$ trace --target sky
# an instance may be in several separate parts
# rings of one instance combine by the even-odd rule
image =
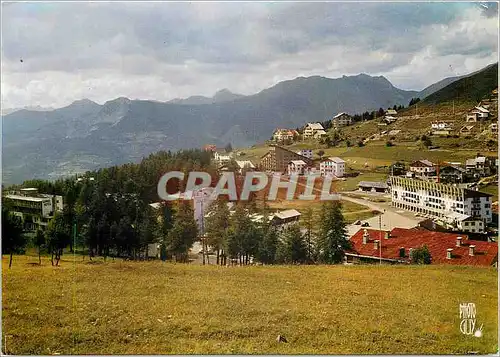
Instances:
[[[339,3],[317,2],[201,3],[113,2],[109,3],[71,2],[41,2],[7,3],[2,4],[2,108],[18,108],[28,106],[61,107],[84,97],[100,103],[119,97],[164,101],[196,95],[211,96],[218,90],[226,88],[236,93],[253,94],[284,80],[305,76],[319,75],[332,78],[362,73],[384,76],[400,89],[419,90],[446,77],[467,74],[498,61],[498,3],[389,3],[349,2]]]

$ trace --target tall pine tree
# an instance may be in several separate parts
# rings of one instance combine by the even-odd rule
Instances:
[[[194,214],[193,210],[188,203],[180,202],[175,216],[173,225],[169,232],[167,239],[168,242],[167,249],[175,258],[176,262],[188,262],[188,252],[197,238],[198,232],[198,227],[194,218]]]
[[[205,223],[205,232],[208,238],[208,244],[216,250],[216,260],[217,264],[221,264],[220,253],[227,239],[230,213],[227,205],[227,201],[220,198],[211,204]]]
[[[298,224],[293,224],[284,230],[282,240],[279,244],[278,251],[278,261],[284,263],[290,264],[305,263],[307,259],[307,250],[303,235]]]
[[[328,201],[323,204],[321,212],[321,224],[318,239],[318,253],[320,261],[327,264],[331,264],[342,263],[346,250],[350,248],[350,242],[347,235],[346,224],[343,217],[341,204],[337,201]]]

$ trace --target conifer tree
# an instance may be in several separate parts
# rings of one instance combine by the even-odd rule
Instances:
[[[260,241],[256,257],[259,262],[266,264],[274,264],[276,261],[276,255],[278,244],[278,233],[275,226],[270,223],[269,218],[269,214],[266,208],[263,213],[263,219],[261,223],[261,235],[262,237]]]
[[[194,216],[193,210],[188,203],[181,202],[176,212],[173,225],[169,232],[167,239],[168,243],[167,248],[175,258],[177,262],[187,262],[188,252],[196,240],[198,233],[198,228]]]
[[[229,227],[229,219],[230,215],[226,200],[219,199],[214,202],[210,206],[207,218],[205,220],[205,231],[208,237],[208,244],[216,250],[216,260],[217,264],[221,264],[220,257],[220,253],[223,248],[226,241]]]
[[[307,207],[303,214],[302,218],[306,232],[305,233],[305,237],[307,256],[307,262],[310,263],[314,261],[313,256],[313,248],[314,234],[313,230],[314,224],[313,212],[311,207]]]
[[[282,235],[282,239],[278,247],[278,256],[277,260],[280,262],[290,264],[304,263],[307,259],[307,253],[306,244],[304,240],[304,237],[301,232],[298,224],[293,224],[284,230]]]
[[[327,264],[332,264],[341,263],[344,257],[345,251],[351,246],[347,235],[346,224],[342,214],[340,202],[334,201],[330,201],[323,204],[321,214],[321,221],[320,230],[318,238],[318,253],[320,261]]]
[[[26,243],[26,239],[23,233],[23,225],[20,217],[16,216],[10,212],[8,210],[4,203],[2,206],[2,250],[10,255],[9,264],[9,269],[12,264],[13,254],[21,251],[25,247]]]
[[[43,247],[44,247],[46,243],[46,239],[44,234],[42,230],[41,229],[37,229],[33,241],[33,243],[38,249],[39,265],[41,265],[41,251]]]

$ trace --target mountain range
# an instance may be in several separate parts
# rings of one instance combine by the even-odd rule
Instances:
[[[433,94],[429,86],[421,92],[401,90],[393,86],[385,77],[361,74],[333,79],[318,76],[302,77],[281,82],[256,94],[245,96],[232,93],[226,89],[217,92],[212,98],[199,96],[165,102],[119,98],[107,102],[101,105],[87,99],[76,101],[66,107],[48,111],[21,110],[2,116],[3,126],[3,182],[14,183],[30,178],[55,178],[100,167],[137,161],[154,151],[199,147],[209,143],[221,146],[231,143],[233,147],[251,145],[268,139],[277,127],[299,127],[310,121],[323,121],[342,111],[352,114],[400,105],[407,105],[411,98]],[[444,80],[453,84],[459,78]],[[440,88],[439,81],[433,88]]]

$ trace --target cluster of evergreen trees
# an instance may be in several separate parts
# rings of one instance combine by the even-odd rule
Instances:
[[[159,244],[161,258],[183,262],[187,261],[187,253],[200,234],[190,201],[164,202],[155,210],[148,204],[157,200],[157,183],[163,173],[175,170],[187,173],[193,170],[209,172],[214,180],[218,180],[217,170],[211,165],[210,153],[199,150],[188,150],[175,153],[161,152],[151,155],[138,164],[127,164],[86,173],[79,180],[75,177],[53,182],[42,180],[25,181],[21,187],[37,187],[39,192],[63,196],[65,210],[55,213],[44,231],[26,233],[21,219],[13,213],[7,200],[2,207],[2,231],[4,252],[10,254],[21,253],[28,244],[38,248],[39,254],[44,251],[49,254],[53,265],[58,265],[65,248],[88,256],[119,257],[131,259],[148,259],[148,244]],[[348,242],[340,203],[324,203],[320,222],[313,222],[312,212],[305,212],[303,219],[306,230],[305,235],[296,223],[281,232],[269,219],[271,213],[264,207],[262,220],[256,222],[252,218],[257,209],[254,194],[249,202],[239,202],[231,215],[227,203],[222,197],[212,204],[204,224],[205,238],[201,240],[205,247],[215,251],[218,264],[238,263],[244,265],[256,260],[265,264],[286,263],[336,263],[341,261]],[[175,182],[168,189],[172,192],[184,189],[183,182]],[[9,186],[9,190],[18,188]]]
[[[267,264],[284,264],[323,263],[330,264],[342,262],[345,250],[349,248],[346,226],[341,210],[340,202],[327,202],[323,204],[319,220],[315,221],[311,208],[305,211],[302,218],[302,230],[298,223],[293,223],[282,229],[271,222],[269,211],[264,208],[262,218],[258,220],[252,220],[251,209],[247,209],[239,203],[231,216],[225,200],[217,200],[211,207],[206,220],[206,234],[207,244],[215,249],[217,264],[227,264],[228,257],[232,263],[247,264],[252,260]]]
[[[148,203],[158,200],[157,185],[161,176],[167,171],[205,171],[211,174],[214,180],[218,179],[217,170],[212,166],[210,153],[199,150],[184,150],[175,153],[169,152],[159,152],[144,159],[138,164],[127,164],[85,173],[79,182],[76,177],[54,181],[34,180],[25,181],[20,187],[34,187],[43,193],[63,196],[64,206],[63,212],[56,212],[44,231],[26,234],[22,221],[13,214],[8,200],[4,200],[2,212],[3,222],[8,224],[2,224],[2,235],[9,238],[3,241],[3,251],[10,254],[20,252],[30,242],[41,250],[45,250],[51,255],[53,264],[57,265],[65,248],[83,250],[91,257],[98,255],[106,257],[111,255],[134,259],[147,257],[147,244],[160,241],[169,247],[171,255],[181,259],[185,259],[181,253],[182,247],[173,236],[164,236],[171,227],[181,234],[180,222],[187,223],[191,217],[191,223],[195,226],[192,210],[186,205],[179,205],[174,212],[169,206],[162,212],[166,219],[158,220],[158,213],[150,207]],[[172,181],[172,187],[167,188],[174,192],[184,189],[183,182]],[[6,187],[6,191],[18,189],[18,186]],[[28,242],[26,236],[31,236]]]

